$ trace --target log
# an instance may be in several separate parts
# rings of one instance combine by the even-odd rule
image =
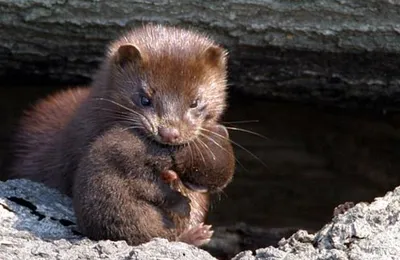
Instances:
[[[102,57],[106,44],[126,29],[148,22],[168,24],[190,28],[205,32],[227,47],[230,53],[230,80],[235,89],[249,93],[274,99],[293,100],[305,102],[322,102],[326,104],[352,105],[369,104],[395,107],[400,95],[400,77],[398,71],[400,63],[400,3],[393,0],[286,1],[272,0],[180,1],[176,0],[162,1],[136,0],[104,1],[74,0],[0,0],[0,76],[4,81],[17,82],[39,77],[41,82],[52,80],[60,83],[77,84],[87,83]]]

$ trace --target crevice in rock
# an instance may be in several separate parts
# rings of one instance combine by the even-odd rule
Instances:
[[[37,211],[37,207],[35,205],[28,201],[24,199],[16,197],[7,197],[7,199],[22,206],[26,207],[31,210],[31,213],[37,216],[39,221],[40,221],[45,218],[45,215],[42,214]]]
[[[0,203],[1,206],[5,209],[11,212],[15,212],[14,213],[16,212],[14,211],[5,204]]]
[[[66,227],[73,225],[75,225],[75,223],[69,220],[65,219],[59,219],[52,217],[50,217],[51,220],[56,221],[57,221],[62,225]]]
[[[60,219],[59,221],[62,225],[66,226],[70,226],[76,224],[71,221],[64,219]]]

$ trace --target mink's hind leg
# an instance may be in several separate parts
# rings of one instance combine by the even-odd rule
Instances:
[[[152,162],[156,160],[150,152],[143,153],[145,148],[141,140],[127,131],[120,131],[116,129],[108,132],[93,142],[86,155],[82,157],[74,176],[73,189],[73,203],[79,228],[82,233],[92,239],[126,240],[130,245],[137,245],[148,241],[155,237],[165,238],[174,242],[187,224],[190,212],[189,200],[185,198],[177,191],[172,190],[169,186],[161,180],[160,176],[154,173]],[[179,213],[168,212],[168,203],[175,203],[177,201],[181,204]],[[168,165],[167,156],[160,155],[163,150],[157,150],[157,163],[164,163]]]
[[[75,181],[73,200],[79,230],[88,237],[95,240],[102,240],[106,239],[115,240],[124,240],[131,245],[136,245],[150,241],[153,237],[161,237],[172,241],[176,240],[178,234],[173,221],[166,216],[159,207],[131,193],[130,190],[136,187],[140,190],[145,187],[151,190],[151,186],[147,185],[142,180],[130,181],[126,179],[119,178],[118,174],[109,174],[87,177],[87,174],[80,174]]]
[[[189,193],[187,198],[185,192],[181,193],[175,184],[180,182],[176,173],[169,171],[164,171],[160,169],[168,169],[172,162],[169,151],[158,147],[153,152],[141,139],[129,132],[112,129],[93,142],[86,155],[82,157],[74,176],[73,193],[73,202],[79,228],[82,233],[92,239],[126,240],[130,245],[137,245],[149,241],[155,237],[165,238],[171,241],[180,241],[197,245],[204,244],[212,234],[208,226],[198,225],[204,220],[192,221],[195,215],[195,220],[203,219],[203,211],[193,210],[193,199],[198,197]],[[205,207],[206,203],[200,203]],[[187,229],[191,225],[193,229]]]

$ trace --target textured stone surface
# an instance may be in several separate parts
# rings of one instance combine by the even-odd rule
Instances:
[[[74,223],[74,217],[70,200],[53,190],[48,189],[40,184],[22,180],[14,180],[0,183],[0,259],[14,260],[19,259],[58,259],[63,260],[92,259],[163,259],[176,259],[180,260],[201,259],[215,259],[208,253],[195,247],[182,243],[171,243],[163,239],[155,239],[148,243],[135,247],[128,246],[124,241],[113,242],[109,241],[94,242],[73,233]]]
[[[320,231],[315,234],[309,234],[305,231],[300,230],[287,239],[282,239],[279,243],[279,248],[270,247],[256,250],[254,255],[249,251],[243,252],[237,255],[233,260],[253,260],[257,259],[274,260],[283,259],[287,260],[318,259],[357,260],[400,259],[400,187],[391,192],[388,192],[384,197],[378,198],[370,204],[364,203],[357,204],[356,206],[345,213],[334,218],[332,222],[324,226]]]
[[[209,33],[228,48],[231,54],[231,77],[233,84],[247,92],[265,95],[269,97],[307,101],[321,100],[332,103],[351,102],[356,100],[379,101],[382,107],[387,99],[396,102],[400,91],[400,77],[398,73],[400,50],[400,6],[398,2],[389,0],[295,1],[274,0],[270,1],[246,0],[212,1],[171,1],[123,0],[118,1],[60,0],[0,0],[0,75],[14,80],[19,79],[11,76],[24,74],[39,75],[59,81],[78,82],[86,81],[100,60],[107,42],[117,36],[121,31],[144,22],[163,23],[195,28]]]
[[[171,243],[163,239],[157,239],[137,247],[131,247],[121,241],[117,242],[105,241],[95,242],[78,236],[73,233],[74,221],[70,201],[53,190],[49,190],[41,185],[22,180],[14,180],[0,183],[0,259],[149,259],[216,259],[204,251],[183,243]],[[235,256],[233,260],[277,260],[312,259],[369,260],[376,259],[383,260],[400,258],[400,192],[400,187],[380,198],[375,199],[371,204],[361,203],[343,214],[336,217],[315,234],[309,234],[301,229],[287,239],[282,239],[277,247],[270,247],[258,249],[253,253],[249,251],[242,252]]]

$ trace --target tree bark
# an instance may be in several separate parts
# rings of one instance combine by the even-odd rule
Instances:
[[[23,76],[38,76],[63,82],[87,82],[101,59],[107,43],[128,28],[149,22],[178,25],[206,32],[230,50],[230,80],[234,87],[253,94],[288,100],[311,101],[320,101],[337,104],[368,103],[379,101],[383,104],[396,104],[400,91],[400,72],[400,4],[394,0],[355,0],[287,1],[233,0],[219,1],[207,0],[189,1],[168,0],[159,1],[137,0],[101,1],[77,0],[0,0],[0,77],[14,81],[28,78]]]

